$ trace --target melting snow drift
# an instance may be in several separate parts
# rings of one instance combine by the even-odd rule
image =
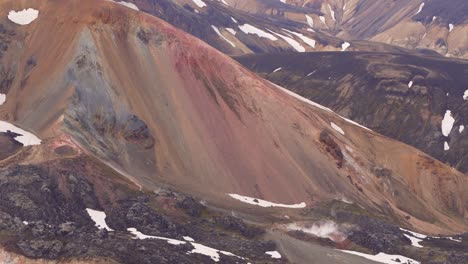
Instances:
[[[33,134],[23,130],[9,123],[4,121],[0,121],[0,132],[4,132],[4,133],[9,131],[16,134],[20,135],[13,138],[24,146],[39,145],[41,144],[41,140]]]
[[[0,106],[4,104],[6,100],[6,95],[5,94],[1,94],[0,92]]]
[[[12,10],[13,11],[10,11],[8,15],[8,19],[13,22],[20,25],[27,25],[29,24],[38,18],[39,12],[39,11],[32,8],[28,8],[17,12]]]
[[[256,205],[262,207],[277,207],[292,208],[296,209],[301,208],[305,208],[307,204],[303,202],[299,204],[294,204],[290,205],[274,203],[265,200],[254,198],[249,197],[236,194],[229,194],[229,196],[235,199],[249,204]]]

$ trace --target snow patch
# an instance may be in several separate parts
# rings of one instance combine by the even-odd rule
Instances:
[[[359,252],[352,251],[346,250],[339,250],[339,251],[363,257],[367,259],[382,263],[389,264],[405,263],[406,264],[419,264],[421,263],[417,261],[400,255],[391,255],[383,253],[379,253],[376,255],[372,255]]]
[[[4,104],[6,100],[6,95],[5,94],[1,94],[0,92],[0,106]]]
[[[450,146],[449,146],[448,142],[445,141],[444,144],[444,151],[446,151],[450,150]]]
[[[200,8],[202,8],[207,6],[206,3],[201,0],[191,0]]]
[[[346,50],[351,44],[350,43],[345,41],[346,42],[342,43],[341,48],[342,46],[342,50],[340,51],[346,51]]]
[[[463,97],[464,100],[468,100],[468,89],[466,90],[465,91]]]
[[[86,210],[91,219],[95,222],[95,226],[99,229],[105,229],[108,231],[115,231],[113,230],[107,226],[105,219],[106,219],[106,215],[105,212],[95,210],[87,208]]]
[[[345,135],[345,133],[342,128],[335,124],[335,123],[332,122],[330,123],[332,128],[338,132],[343,135]]]
[[[415,15],[419,14],[422,10],[425,4],[424,2],[422,3],[421,3],[418,10]]]
[[[292,208],[297,209],[306,207],[306,203],[304,202],[298,204],[294,204],[290,205],[284,204],[275,203],[260,199],[254,198],[249,197],[236,194],[227,194],[232,198],[248,204],[255,205],[262,207],[277,207]]]
[[[271,73],[274,73],[279,71],[283,68],[281,67],[280,67],[276,69]]]
[[[454,30],[454,25],[453,24],[449,24],[449,32],[452,32],[453,28]]]
[[[405,234],[403,235],[408,238],[409,239],[410,239],[412,246],[419,248],[423,248],[423,246],[418,243],[423,241],[424,240]]]
[[[462,133],[464,130],[464,125],[460,125],[459,128],[459,133]]]
[[[168,238],[156,236],[152,236],[146,235],[140,232],[134,228],[128,228],[127,230],[134,235],[135,235],[134,239],[142,239],[140,240],[149,239],[155,239],[167,241],[169,244],[176,245],[181,245],[189,243],[195,248],[186,254],[201,254],[210,257],[214,262],[219,262],[220,258],[219,253],[223,254],[227,256],[233,256],[242,259],[246,259],[236,255],[230,252],[218,250],[210,247],[205,246],[201,244],[193,242],[194,240],[190,237],[182,237],[187,241],[184,241]]]
[[[186,241],[190,242],[194,242],[195,240],[192,238],[188,236],[183,236],[183,239]]]
[[[134,10],[139,11],[138,5],[137,7],[134,3],[132,3],[123,1],[119,1],[109,0],[113,2],[121,5]]]
[[[291,31],[284,29],[282,29],[298,37],[305,43],[310,46],[310,47],[315,48],[316,42],[315,40],[304,35],[300,33]]]
[[[233,35],[236,35],[237,32],[232,28],[225,28],[226,30],[227,31]]]
[[[272,31],[269,32],[271,32],[284,40],[293,48],[298,52],[305,52],[305,48],[298,42],[295,40],[291,38],[280,34]]]
[[[222,35],[218,28],[216,26],[212,25],[211,26],[218,36],[220,37],[228,43],[233,47],[236,47],[236,45],[228,39]]]
[[[275,37],[275,36],[262,30],[255,27],[249,24],[246,24],[239,26],[240,27],[238,28],[246,34],[254,34],[259,36],[260,37],[269,39],[273,41],[279,40]]]
[[[38,10],[31,8],[27,8],[29,9],[24,9],[20,11],[17,11],[11,10],[8,15],[8,19],[13,22],[20,25],[27,25],[29,24],[38,18],[39,12]]]
[[[306,19],[306,20],[308,24],[311,28],[314,26],[314,22],[312,17],[308,15],[305,15]]]
[[[411,88],[413,85],[413,81],[411,81],[408,83],[408,87]]]
[[[9,131],[16,134],[20,135],[13,138],[24,146],[41,145],[41,140],[37,137],[31,133],[21,129],[9,123],[4,121],[0,121],[0,132],[4,133]]]
[[[324,24],[326,25],[325,17],[323,16],[319,16],[320,21]]]
[[[264,253],[271,256],[270,257],[275,259],[279,259],[281,258],[281,254],[277,251],[268,251]]]
[[[237,24],[238,23],[236,19],[232,17],[231,18],[231,19],[233,22]]]
[[[156,236],[152,236],[146,235],[140,232],[135,228],[128,228],[127,231],[128,231],[135,236],[133,239],[138,239],[142,240],[149,239],[153,239],[164,240],[168,242],[169,244],[176,245],[186,244],[186,242],[184,241],[162,237]]]
[[[455,120],[452,115],[450,110],[447,110],[442,121],[441,127],[442,133],[445,137],[448,137],[453,127]]]

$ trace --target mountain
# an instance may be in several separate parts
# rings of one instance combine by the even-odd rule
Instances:
[[[287,54],[274,56],[262,55],[252,55],[235,58],[244,65],[269,80],[305,97],[331,108],[338,113],[354,120],[382,134],[414,146],[465,173],[468,173],[468,157],[466,151],[468,147],[468,139],[464,129],[467,123],[468,102],[466,97],[468,65],[467,61],[425,56],[381,53],[347,52],[345,53],[327,53]],[[279,67],[281,71],[272,72]]]
[[[148,14],[138,11],[130,4],[90,0],[26,0],[0,2],[1,65],[0,92],[6,99],[0,107],[0,220],[1,261],[19,263],[46,263],[57,259],[72,263],[192,263],[222,262],[287,263],[294,258],[307,262],[313,255],[302,256],[293,252],[337,252],[320,258],[326,262],[347,263],[367,263],[353,251],[365,252],[368,259],[374,255],[405,259],[402,255],[421,260],[448,259],[466,260],[466,242],[468,198],[465,191],[468,185],[466,176],[412,147],[378,134],[317,104],[264,80],[204,42]],[[425,248],[417,251],[412,241],[418,236],[402,227],[430,235],[420,239]],[[317,225],[328,232],[308,231]]]
[[[312,29],[309,24],[304,24],[305,18],[303,13],[300,20],[293,20],[283,16],[269,16],[249,13],[226,4],[221,1],[200,1],[185,0],[181,1],[163,0],[158,1],[142,0],[133,0],[126,3],[134,8],[160,18],[174,26],[187,32],[205,41],[212,46],[229,55],[237,55],[257,53],[279,53],[287,51],[303,52],[310,51],[335,51],[348,50],[394,52],[412,52],[408,49],[366,40],[355,40],[350,44],[341,38],[332,35],[327,32]],[[268,1],[267,3],[303,12],[316,12],[312,9],[304,10],[275,1]]]
[[[431,50],[443,55],[452,57],[467,58],[468,34],[468,3],[463,0],[415,0],[411,1],[397,0],[393,1],[381,0],[322,0],[318,1],[300,0],[279,1],[259,0],[250,1],[246,0],[225,0],[229,6],[257,15],[285,19],[310,26],[315,30],[343,39],[351,43],[356,40],[366,40],[394,45],[414,50],[425,49]]]

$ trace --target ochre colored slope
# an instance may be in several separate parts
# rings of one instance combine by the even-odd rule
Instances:
[[[1,63],[14,71],[14,80],[8,90],[6,104],[0,108],[0,119],[13,122],[35,133],[44,140],[41,153],[47,153],[57,140],[68,137],[84,151],[106,162],[148,190],[166,185],[200,196],[225,207],[239,204],[228,197],[226,193],[235,193],[285,204],[305,202],[311,207],[317,201],[345,198],[370,209],[393,214],[398,221],[408,221],[429,232],[466,230],[465,214],[468,207],[468,182],[465,176],[410,147],[349,123],[330,111],[302,102],[248,71],[232,60],[201,41],[182,32],[153,17],[107,1],[78,0],[32,1],[0,3],[0,22],[16,32]],[[40,10],[39,18],[28,26],[18,26],[6,21],[6,14],[11,9],[20,9],[31,6]],[[37,62],[32,68],[24,67],[31,57]],[[332,122],[342,128],[344,136],[330,126]]]

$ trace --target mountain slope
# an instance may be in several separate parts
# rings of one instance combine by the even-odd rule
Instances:
[[[242,224],[231,224],[229,219],[217,225],[201,220],[194,225],[198,231],[171,222],[186,223],[176,206],[185,195],[193,195],[216,209],[232,215],[244,215],[267,226],[273,222],[284,223],[314,219],[310,214],[321,205],[340,200],[351,202],[371,216],[378,215],[387,222],[434,234],[463,232],[467,230],[466,214],[468,207],[468,179],[462,174],[409,146],[382,136],[339,116],[332,111],[289,92],[257,76],[210,46],[154,17],[108,1],[78,0],[55,1],[51,0],[29,1],[0,3],[0,22],[3,26],[2,42],[5,46],[2,56],[2,93],[6,94],[6,102],[0,106],[0,118],[34,134],[42,140],[40,145],[27,146],[7,152],[8,157],[0,161],[2,186],[6,197],[1,208],[8,211],[10,220],[19,223],[27,216],[58,226],[71,219],[85,230],[77,244],[86,245],[92,225],[84,210],[71,210],[75,208],[102,208],[109,216],[111,245],[104,243],[107,232],[93,233],[92,238],[100,237],[93,253],[104,247],[105,256],[124,262],[129,261],[129,250],[139,257],[155,253],[158,261],[171,250],[167,244],[152,238],[144,244],[132,243],[130,231],[137,227],[147,234],[181,240],[184,232],[193,232],[212,245],[224,239],[217,232],[219,225],[246,231]],[[222,249],[232,248],[266,264],[265,253],[272,250],[269,243],[241,239],[236,233],[227,237]],[[15,241],[13,249],[36,258],[58,258],[62,252],[43,250],[53,255],[36,255],[44,243]],[[39,9],[39,17],[29,25],[21,26],[6,19],[10,10]],[[60,248],[55,229],[40,236],[51,248]],[[393,238],[405,247],[411,245],[398,228],[389,226]],[[172,261],[185,262],[191,246],[178,251]],[[13,131],[0,132],[8,147],[18,137]],[[248,205],[229,193],[259,198],[247,199]],[[256,206],[271,203],[285,207],[265,208]],[[18,226],[20,237],[31,231]],[[196,201],[179,207],[197,207]],[[166,245],[157,256],[158,243]],[[208,259],[203,256],[193,261],[202,263]],[[159,215],[166,212],[170,221]],[[70,255],[80,255],[83,249]],[[227,254],[231,261],[237,257]]]
[[[466,173],[468,169],[468,157],[466,152],[468,141],[464,128],[468,122],[466,114],[468,110],[468,102],[464,96],[466,90],[468,63],[462,60],[452,60],[433,57],[378,53],[353,53],[310,53],[299,56],[295,54],[280,55],[273,57],[265,55],[248,56],[236,58],[244,65],[270,80],[295,92],[329,107],[341,114],[359,122],[385,135],[412,145]],[[447,134],[443,134],[442,124],[453,117],[454,121]],[[282,71],[272,72],[278,67],[282,67]],[[445,145],[451,149],[446,149]]]

